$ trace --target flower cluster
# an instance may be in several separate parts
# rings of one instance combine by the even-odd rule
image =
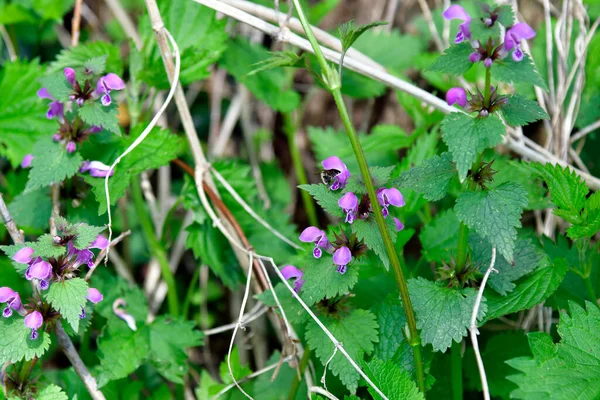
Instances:
[[[108,245],[108,240],[100,235],[85,249],[76,249],[73,243],[73,237],[56,235],[53,239],[55,244],[68,247],[64,256],[45,258],[36,255],[33,247],[24,247],[18,250],[11,258],[17,263],[27,265],[25,274],[25,278],[33,283],[35,289],[34,293],[47,290],[54,281],[72,278],[80,266],[84,265],[94,269],[94,253],[89,249],[105,249]],[[31,329],[31,340],[37,339],[38,331],[44,322],[45,316],[51,316],[49,310],[39,298],[32,299],[25,308],[18,293],[8,287],[0,287],[0,303],[6,304],[3,313],[3,317],[7,318],[11,317],[14,311],[21,315],[25,316],[24,321],[25,326]],[[96,288],[89,288],[86,299],[95,304],[103,300],[103,296]],[[82,308],[80,318],[85,318],[85,312]]]
[[[471,41],[474,51],[471,53],[469,58],[471,62],[480,62],[482,59],[486,68],[490,68],[494,61],[500,59],[505,59],[512,51],[512,59],[518,63],[523,59],[524,55],[520,45],[521,40],[526,40],[534,38],[536,33],[527,23],[518,23],[510,27],[505,27],[505,34],[502,42],[497,43],[490,38],[487,43],[482,43],[478,40]],[[464,8],[459,5],[452,5],[446,10],[442,14],[445,19],[450,20],[457,19],[463,21],[459,26],[459,30],[455,39],[455,43],[459,43],[465,40],[471,40],[470,24],[472,23],[472,17],[468,14]],[[484,25],[491,27],[498,22],[499,14],[501,11],[500,7],[491,10],[489,6],[484,4],[482,8],[485,15],[482,19]]]
[[[469,112],[478,112],[478,116],[482,117],[486,117],[491,113],[499,109],[508,102],[508,97],[499,94],[494,86],[490,86],[490,95],[489,102],[486,106],[485,97],[477,87],[475,94],[468,92],[471,98],[468,99],[466,90],[459,87],[451,88],[446,95],[446,100],[449,105],[459,105]]]
[[[303,231],[299,238],[302,242],[314,244],[313,254],[314,258],[320,258],[324,251],[333,255],[333,262],[338,272],[343,275],[347,270],[347,266],[353,259],[364,251],[362,245],[355,240],[355,236],[348,239],[345,235],[336,237],[336,241],[332,245],[324,231],[314,226],[310,226]],[[362,194],[360,199],[354,192],[347,192],[338,200],[338,205],[345,214],[345,222],[351,224],[357,219],[368,219],[373,211],[369,198],[366,194]],[[321,175],[324,183],[333,191],[344,189],[350,176],[350,172],[344,163],[337,156],[332,156],[322,162],[324,169]],[[385,219],[389,216],[389,206],[401,207],[405,205],[404,198],[398,189],[382,187],[377,190],[377,199],[382,208],[382,213]],[[394,217],[394,221],[398,231],[402,230],[404,226],[401,221]]]

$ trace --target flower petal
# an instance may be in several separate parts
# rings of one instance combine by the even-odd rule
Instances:
[[[469,15],[463,7],[459,5],[452,5],[442,13],[443,17],[448,20],[459,19],[463,21],[470,21],[471,19],[470,15]]]
[[[534,29],[530,27],[527,23],[518,23],[508,30],[507,35],[509,35],[515,39],[520,40],[524,39],[526,40],[531,39],[537,35]]]
[[[397,231],[400,231],[404,229],[404,225],[399,219],[394,217],[393,219],[396,227]]]
[[[47,99],[54,100],[56,99],[52,96],[50,94],[47,88],[42,88],[37,91],[37,96],[43,99]]]
[[[51,276],[52,272],[52,265],[46,261],[40,260],[32,264],[29,269],[29,277],[43,280],[47,279]]]
[[[337,265],[345,265],[349,263],[352,259],[352,255],[351,252],[348,247],[343,246],[336,250],[333,255],[333,262]]]
[[[453,105],[456,104],[462,107],[465,107],[467,103],[467,97],[466,92],[463,88],[457,87],[449,89],[446,95],[446,100],[449,105]]]
[[[102,250],[106,248],[109,244],[108,239],[101,235],[98,235],[94,241],[90,244],[89,248],[94,248]]]
[[[26,264],[30,263],[32,260],[32,256],[34,252],[33,248],[27,247],[25,247],[16,252],[12,258],[15,261],[19,263]]]
[[[4,303],[8,302],[13,299],[17,293],[10,288],[8,287],[0,287],[0,303]]]
[[[38,311],[34,311],[26,316],[25,315],[24,322],[25,326],[32,329],[37,329],[41,327],[43,323],[43,318],[42,314]]]
[[[353,192],[349,192],[345,194],[339,199],[338,204],[342,209],[347,210],[353,210],[357,208],[358,206],[358,198]]]
[[[88,291],[88,296],[85,298],[95,304],[96,304],[103,300],[103,296],[98,289],[94,288],[89,288]]]
[[[303,242],[307,243],[311,243],[316,241],[321,237],[325,235],[324,231],[323,231],[316,227],[312,226],[310,226],[303,231],[299,237],[299,239]]]
[[[125,85],[122,79],[117,75],[113,73],[110,73],[101,78],[101,79],[106,87],[111,90],[121,90],[125,88]]]
[[[334,169],[339,171],[342,172],[347,171],[347,169],[346,165],[342,162],[340,158],[336,156],[332,156],[322,161],[322,165],[325,170],[330,170]]]
[[[388,203],[392,205],[397,207],[401,207],[405,205],[405,201],[402,194],[401,193],[398,189],[394,188],[390,188],[385,190],[385,196],[387,197]]]
[[[63,70],[66,80],[72,85],[74,85],[76,81],[76,74],[74,69],[72,68],[67,67]]]

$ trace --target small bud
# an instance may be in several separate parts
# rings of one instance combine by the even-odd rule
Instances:
[[[470,54],[469,59],[470,61],[474,63],[480,61],[482,56],[481,55],[479,52],[474,52]]]
[[[493,60],[489,57],[484,60],[484,65],[486,68],[490,68],[493,62]]]

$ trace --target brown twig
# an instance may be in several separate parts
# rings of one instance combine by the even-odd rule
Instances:
[[[74,12],[72,20],[71,46],[77,46],[79,42],[80,33],[81,13],[82,6],[83,0],[76,0],[74,8]]]
[[[89,281],[92,275],[100,263],[101,263],[109,249],[115,246],[125,238],[131,234],[130,229],[120,234],[119,236],[112,240],[110,244],[98,254],[95,261],[93,266],[90,268],[85,277],[85,281]]]
[[[2,217],[3,222],[12,239],[14,243],[19,244],[24,242],[24,238],[22,232],[19,231],[15,223],[10,214],[5,202],[4,202],[2,194],[0,192],[0,213]]]

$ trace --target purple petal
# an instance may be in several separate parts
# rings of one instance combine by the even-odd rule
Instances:
[[[107,106],[109,106],[111,103],[111,98],[109,94],[108,93],[104,93],[106,94],[102,95],[101,100],[102,105]]]
[[[464,89],[459,87],[454,87],[449,90],[446,95],[446,100],[449,105],[453,105],[456,104],[462,107],[465,107],[467,103],[467,97],[466,93]]]
[[[66,146],[66,149],[68,153],[72,153],[76,151],[76,143],[72,141],[69,141]]]
[[[80,265],[89,265],[92,260],[93,260],[94,256],[94,254],[89,250],[86,249],[82,250],[77,250],[76,267]]]
[[[17,311],[20,313],[24,311],[21,300],[19,294],[15,292],[13,298],[7,302],[8,306],[12,309]]]
[[[52,137],[53,140],[57,142],[58,142],[62,139],[62,135],[59,133],[55,133]]]
[[[98,235],[94,241],[90,244],[89,248],[94,248],[103,250],[109,245],[108,239],[101,235]]]
[[[281,272],[284,277],[286,280],[292,278],[302,278],[303,274],[303,272],[294,266],[290,265],[286,265],[282,267]]]
[[[21,166],[23,168],[27,168],[31,166],[32,161],[34,158],[35,157],[31,154],[26,154],[28,155],[25,155],[22,161]]]
[[[519,45],[515,49],[515,50],[512,55],[512,59],[517,62],[521,62],[524,57],[524,55]]]
[[[92,125],[88,130],[88,132],[94,134],[92,133],[97,133],[102,131],[102,126],[100,126]]]
[[[480,61],[482,56],[481,55],[479,52],[474,52],[470,54],[469,59],[470,61],[474,63]]]
[[[43,280],[47,279],[51,276],[52,272],[52,268],[51,264],[45,261],[41,260],[32,264],[30,268],[28,268],[28,274],[30,278],[33,278]]]
[[[28,247],[24,247],[15,253],[15,255],[11,258],[15,261],[19,263],[25,264],[29,264],[32,260],[32,256],[34,252],[33,248]]]
[[[313,257],[317,259],[319,259],[322,255],[322,250],[317,245],[313,250]]]
[[[81,166],[79,172],[85,172],[89,171],[91,176],[96,177],[106,177],[110,168],[110,167],[98,161],[84,161]],[[114,169],[110,174],[111,177],[114,173]]]
[[[49,92],[47,88],[42,88],[37,91],[37,96],[41,98],[42,99],[46,99],[55,100],[55,99]]]
[[[60,121],[64,116],[64,106],[61,102],[55,101],[54,101],[49,104],[49,108],[46,115],[47,119],[52,119],[56,116]]]
[[[349,263],[352,259],[352,255],[351,252],[348,247],[343,246],[334,252],[333,257],[333,262],[337,265],[345,265]]]
[[[8,287],[0,287],[0,303],[6,303],[13,299],[17,293],[10,288]]]
[[[508,30],[507,35],[509,35],[516,40],[520,40],[524,39],[526,40],[531,39],[536,36],[536,32],[528,24],[524,23],[516,23],[512,28]]]
[[[2,314],[4,318],[8,318],[12,316],[13,312],[12,309],[8,306],[3,310],[3,312]]]
[[[73,85],[75,84],[76,78],[76,74],[74,69],[68,67],[63,70],[65,77],[70,84]]]
[[[103,295],[95,288],[90,288],[89,287],[88,292],[87,300],[91,301],[92,303],[96,304],[103,300]]]
[[[110,73],[101,78],[103,84],[107,89],[112,90],[121,90],[126,87],[122,79],[117,75],[113,73]]]
[[[347,167],[346,166],[341,160],[341,159],[336,156],[332,156],[322,161],[322,165],[325,170],[329,170],[334,169],[340,171],[340,172],[347,171]]]
[[[489,57],[484,60],[484,65],[486,68],[490,68],[493,62],[493,60]]]
[[[393,220],[394,220],[397,231],[400,231],[404,229],[404,225],[399,219],[394,217]]]
[[[120,318],[124,320],[132,331],[137,331],[136,321],[135,321],[134,317],[127,313],[122,307],[126,307],[126,301],[121,298],[117,298],[113,303],[112,308],[115,315]]]
[[[303,231],[299,237],[300,241],[307,243],[312,243],[317,241],[323,236],[325,236],[325,232],[316,227],[312,226],[310,226]]]
[[[41,290],[47,290],[49,286],[49,281],[46,279],[41,279],[39,282],[39,286]]]
[[[348,192],[339,199],[338,204],[343,210],[353,210],[357,208],[358,206],[358,198],[354,193],[350,192]]]
[[[452,5],[446,10],[442,13],[443,17],[448,20],[459,19],[463,21],[470,21],[471,19],[470,15],[469,15],[463,7],[459,5]]]
[[[24,322],[25,326],[32,329],[38,329],[42,326],[43,322],[43,317],[41,313],[37,311],[34,311],[26,316],[25,315]]]
[[[405,202],[403,197],[401,193],[398,189],[394,188],[389,188],[391,189],[386,189],[385,194],[388,203],[392,205],[397,207],[401,207],[405,205]]]

